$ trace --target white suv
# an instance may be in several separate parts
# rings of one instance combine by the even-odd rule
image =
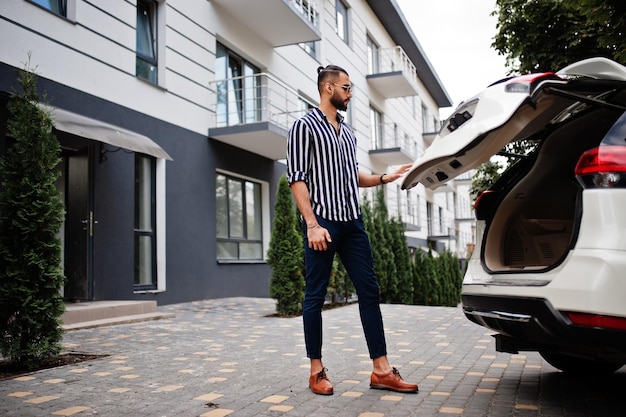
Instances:
[[[476,247],[465,274],[462,292],[462,308],[469,319],[496,332],[496,349],[502,352],[537,351],[553,366],[567,372],[614,372],[626,363],[626,67],[604,58],[593,58],[570,65],[557,73],[534,74],[506,79],[493,84],[480,94],[462,104],[444,124],[439,134],[404,179],[403,188],[408,189],[420,183],[432,190],[458,175],[479,166],[510,142],[523,140],[535,145],[534,151],[518,159],[487,192],[476,200]]]

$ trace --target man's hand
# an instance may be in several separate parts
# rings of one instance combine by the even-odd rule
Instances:
[[[408,163],[399,167],[397,170],[392,173],[388,174],[385,174],[384,179],[386,183],[395,181],[396,180],[401,177],[409,171],[413,164],[412,163]]]
[[[318,224],[313,227],[307,227],[307,235],[309,248],[314,250],[325,251],[328,249],[328,243],[332,242],[331,236],[327,229],[323,228]]]

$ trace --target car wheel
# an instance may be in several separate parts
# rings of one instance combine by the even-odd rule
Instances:
[[[603,375],[610,374],[621,368],[623,364],[614,363],[597,360],[585,359],[555,352],[539,351],[540,355],[552,366],[566,373],[580,375]]]

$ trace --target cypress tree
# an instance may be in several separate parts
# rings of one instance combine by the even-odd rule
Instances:
[[[411,269],[412,270],[413,290],[413,295],[412,304],[417,305],[426,305],[426,278],[424,264],[425,252],[419,248],[415,253],[414,256]]]
[[[272,268],[272,276],[270,282],[270,296],[277,301],[276,310],[279,315],[288,316],[301,314],[304,294],[304,258],[302,234],[298,232],[298,221],[288,182],[284,175],[279,180],[275,207],[271,238],[267,256],[267,262]]]
[[[389,227],[391,238],[391,250],[394,255],[394,262],[396,270],[396,280],[397,284],[396,291],[391,301],[395,303],[411,304],[413,297],[413,284],[409,251],[404,230],[404,226],[401,220],[393,218],[389,223]]]
[[[8,108],[9,112],[8,129],[12,137],[5,155],[0,161],[0,351],[3,356],[16,365],[28,369],[36,367],[39,361],[60,354],[63,331],[60,317],[66,309],[59,290],[65,281],[61,267],[61,242],[58,234],[64,218],[64,208],[60,193],[55,186],[60,173],[56,166],[60,163],[60,146],[52,130],[53,124],[49,113],[40,107],[36,87],[37,77],[27,64],[25,70],[19,70],[18,81],[23,91],[10,97]]]
[[[374,209],[373,223],[374,229],[372,244],[374,253],[378,258],[377,260],[375,255],[375,269],[381,284],[381,301],[385,303],[391,303],[397,300],[398,288],[398,281],[395,257],[392,249],[389,217],[385,199],[384,190],[380,189],[376,194]]]
[[[374,269],[380,289],[380,301],[384,303],[386,300],[387,278],[383,265],[384,261],[384,258],[382,254],[383,246],[380,241],[383,239],[377,224],[377,218],[372,207],[371,203],[365,194],[361,207],[364,225],[370,239],[371,246],[374,265]]]

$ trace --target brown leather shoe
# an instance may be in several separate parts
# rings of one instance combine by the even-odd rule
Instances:
[[[370,388],[377,389],[384,389],[398,392],[409,393],[413,393],[418,391],[418,385],[404,382],[397,369],[394,367],[390,372],[384,375],[380,375],[373,372],[372,371],[371,378]]]
[[[333,395],[333,387],[331,383],[326,374],[327,368],[323,368],[319,373],[310,376],[309,381],[309,387],[313,393],[321,395]]]

